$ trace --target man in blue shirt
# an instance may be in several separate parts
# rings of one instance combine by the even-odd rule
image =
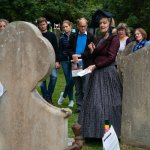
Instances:
[[[94,42],[94,36],[90,33],[87,30],[88,25],[88,21],[84,18],[81,18],[77,20],[77,25],[78,31],[70,36],[69,42],[67,48],[68,51],[70,56],[70,61],[72,58],[74,62],[77,63],[78,63],[78,59],[82,59],[83,61],[83,69],[87,68],[91,63],[92,62],[91,55],[90,50],[89,52],[88,45],[92,42]],[[76,92],[75,95],[76,99],[77,111],[75,112],[80,112],[81,107],[83,102],[83,98],[86,88],[87,83],[89,78],[89,74],[82,77],[74,77],[75,84],[75,88]]]

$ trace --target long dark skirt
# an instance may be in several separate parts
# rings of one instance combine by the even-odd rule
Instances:
[[[105,120],[109,120],[109,122],[114,128],[118,136],[120,136],[121,124],[121,108],[122,90],[122,86],[116,69],[114,65],[110,65],[110,66],[95,70],[91,75],[87,88],[87,90],[83,100],[83,103],[81,111],[79,115],[78,122],[82,127],[81,131],[84,138],[102,138],[104,134],[104,126]]]

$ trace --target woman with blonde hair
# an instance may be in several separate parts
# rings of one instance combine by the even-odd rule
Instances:
[[[119,74],[121,81],[123,80],[122,69],[123,51],[124,53],[125,48],[131,41],[130,36],[129,38],[130,34],[128,27],[126,23],[119,23],[117,27],[117,34],[119,38],[120,44],[120,45],[116,59],[116,62],[117,70]]]
[[[130,40],[129,35],[130,35],[129,32],[130,34],[127,24],[123,23],[119,23],[119,25],[117,27],[117,32],[120,42],[119,52],[121,52],[125,49],[126,45],[130,43],[131,42],[131,38]]]
[[[88,67],[91,71],[92,72],[87,86],[87,90],[84,96],[82,109],[79,115],[78,122],[81,126],[81,135],[85,138],[102,138],[105,132],[104,129],[105,122],[108,121],[111,126],[112,124],[119,138],[120,134],[121,124],[121,108],[122,102],[121,104],[122,94],[122,87],[115,65],[115,59],[118,51],[119,45],[119,39],[117,35],[116,34],[112,34],[111,24],[112,14],[109,12],[107,12],[99,10],[99,14],[95,17],[98,24],[99,24],[99,28],[103,35],[103,37],[93,44],[92,42],[88,45],[93,59],[93,64]]]
[[[71,34],[72,28],[72,22],[71,22],[68,20],[64,20],[62,24],[62,28],[64,32],[62,36],[60,37],[59,44],[60,63],[61,63],[63,71],[65,76],[66,84],[66,85],[64,90],[65,91],[60,93],[60,98],[58,100],[58,105],[62,105],[63,102],[68,95],[69,101],[68,107],[69,105],[69,107],[73,107],[74,106],[73,95],[73,89],[74,83],[71,71],[71,65],[69,57],[67,50],[67,47],[69,39]]]

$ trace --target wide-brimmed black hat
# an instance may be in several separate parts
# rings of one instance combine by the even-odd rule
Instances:
[[[99,20],[104,17],[108,18],[112,18],[113,16],[113,14],[109,12],[101,10],[96,10],[92,16],[92,26],[96,28],[97,27],[99,26]]]

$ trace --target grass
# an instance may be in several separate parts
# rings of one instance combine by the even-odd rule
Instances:
[[[68,99],[67,97],[65,101],[64,101],[62,106],[58,106],[57,101],[59,99],[60,93],[61,92],[64,90],[65,85],[65,81],[62,69],[59,69],[58,72],[58,76],[56,85],[55,90],[53,96],[53,102],[56,107],[60,107],[67,108],[68,106]],[[77,122],[78,116],[78,114],[74,112],[76,108],[76,107],[75,105],[73,109],[72,107],[72,112],[73,112],[71,116],[69,117],[68,122],[68,137],[73,139],[74,135],[71,128],[73,124]],[[83,150],[103,150],[102,142],[100,141],[88,141],[90,142],[86,142],[83,148]],[[121,150],[144,150],[139,148],[133,147],[132,147],[120,144],[121,148]],[[40,90],[38,86],[38,90],[40,93]]]

